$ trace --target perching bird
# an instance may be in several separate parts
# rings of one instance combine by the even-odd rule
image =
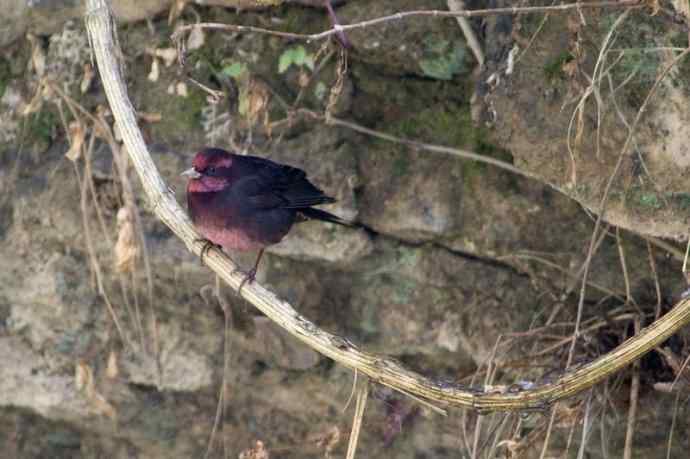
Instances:
[[[280,242],[286,235],[294,223],[314,219],[350,226],[359,226],[337,216],[311,206],[336,202],[334,198],[328,196],[308,180],[303,170],[271,161],[260,157],[237,155],[218,148],[206,148],[197,153],[192,163],[193,167],[181,173],[188,178],[187,199],[190,216],[199,232],[213,244],[227,249],[243,251],[250,250],[260,250],[255,263],[242,284],[253,281],[265,247]]]

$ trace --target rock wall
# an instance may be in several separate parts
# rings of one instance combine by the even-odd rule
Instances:
[[[364,231],[311,222],[299,226],[269,252],[257,278],[321,326],[372,351],[391,355],[417,371],[469,385],[485,382],[487,362],[494,362],[493,384],[547,379],[564,366],[580,288],[579,276],[594,225],[593,209],[626,133],[608,110],[598,154],[591,133],[597,109],[588,106],[584,122],[588,129],[576,155],[578,182],[570,184],[567,126],[584,74],[593,70],[599,37],[621,12],[586,12],[587,25],[576,32],[593,34],[578,73],[570,75],[567,25],[576,15],[553,15],[539,28],[540,16],[471,21],[486,46],[487,68],[479,72],[455,19],[415,18],[351,32],[346,72],[335,44],[300,43],[266,35],[212,32],[188,36],[187,73],[205,86],[227,94],[218,104],[177,70],[170,35],[180,23],[221,22],[309,33],[327,29],[330,21],[325,11],[287,2],[276,8],[248,11],[187,4],[168,25],[168,2],[114,2],[123,53],[129,91],[157,165],[181,203],[185,202],[182,172],[200,146],[211,145],[258,154],[304,168],[317,185],[339,200],[327,209],[368,226]],[[79,126],[69,124],[86,111],[111,123],[98,77],[88,78],[89,52],[79,2],[20,2],[3,10],[0,64],[0,357],[0,435],[7,457],[201,457],[210,445],[212,457],[235,457],[260,439],[273,457],[343,457],[353,408],[344,412],[354,375],[297,342],[230,292],[222,292],[232,314],[227,332],[211,274],[149,211],[132,167],[120,174],[105,135],[95,138],[89,156],[67,160]],[[577,363],[600,356],[632,333],[632,315],[642,310],[645,323],[674,303],[686,286],[681,274],[682,246],[642,235],[680,237],[686,231],[688,214],[682,136],[688,89],[681,70],[657,100],[641,127],[637,147],[649,169],[625,169],[616,185],[610,220],[636,232],[609,227],[591,264],[584,313],[586,331],[576,349]],[[456,457],[469,451],[464,438],[480,425],[482,443],[511,439],[524,457],[537,457],[542,443],[530,435],[548,424],[549,413],[487,417],[477,425],[475,413],[454,410],[445,418],[410,400],[373,386],[359,449],[361,457]],[[644,360],[638,429],[643,457],[665,457],[675,395],[654,391],[654,384],[672,381],[676,375],[656,352]],[[380,139],[304,116],[287,117],[286,106],[324,113],[398,137],[473,151],[512,163],[543,178],[534,181],[488,165]],[[611,401],[597,406],[604,444],[593,434],[586,446],[592,458],[622,452],[630,375],[626,372],[594,393]],[[422,8],[446,9],[446,1],[349,1],[336,9],[342,24]],[[584,400],[578,397],[562,405],[551,449],[562,454],[571,427],[580,432]],[[643,23],[660,46],[679,37],[657,33],[662,19],[635,12],[620,29],[630,48],[645,37],[632,32]],[[116,245],[129,218],[133,223],[134,264],[118,271]],[[629,119],[650,81],[633,79],[620,110]],[[513,45],[539,31],[508,76],[504,68]],[[687,353],[685,333],[666,343],[681,358]],[[212,435],[219,392],[227,404],[218,431]],[[140,218],[124,215],[130,182]],[[676,436],[672,456],[690,447],[687,436]],[[488,88],[482,82],[498,71],[502,83]],[[682,406],[674,428],[688,429]],[[473,2],[470,8],[501,6],[501,2]],[[245,266],[254,254],[233,254]]]

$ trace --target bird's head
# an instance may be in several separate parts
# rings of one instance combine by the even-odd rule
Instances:
[[[202,192],[219,191],[230,185],[231,171],[233,160],[232,154],[224,150],[215,148],[205,148],[197,153],[192,162],[193,167],[184,171],[181,175],[189,178],[188,190],[194,192]]]

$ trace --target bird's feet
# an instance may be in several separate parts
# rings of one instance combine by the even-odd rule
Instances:
[[[247,283],[252,283],[255,279],[259,264],[262,258],[264,251],[263,247],[259,252],[256,260],[254,265],[252,269],[245,273],[246,275],[244,279],[241,283],[238,289],[238,295],[242,296],[241,293],[243,286]],[[239,269],[237,271],[241,272]]]
[[[205,243],[201,250],[200,255],[200,263],[203,267],[204,263],[204,258],[208,252],[211,248],[215,248],[222,251],[222,247],[219,245],[214,243],[207,239],[199,238],[200,239],[195,239],[194,242],[201,242]]]
[[[246,272],[239,270],[239,269],[234,272],[240,272],[246,275],[245,276],[245,277],[242,281],[238,289],[238,295],[241,296],[241,293],[242,289],[246,283],[250,284],[254,282],[256,276],[257,270],[255,266],[254,268],[253,268]]]

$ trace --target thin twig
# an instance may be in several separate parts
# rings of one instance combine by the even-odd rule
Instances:
[[[343,408],[342,412],[344,413],[346,411],[355,395],[357,385],[358,377],[358,372],[356,368],[354,371],[354,375],[352,389],[347,401]]]
[[[577,177],[575,156],[575,152],[572,143],[572,133],[576,118],[581,121],[584,115],[585,106],[590,95],[595,94],[595,98],[598,93],[598,85],[602,75],[606,74],[600,69],[604,66],[604,59],[607,49],[611,43],[615,42],[614,35],[615,30],[620,26],[630,13],[631,9],[626,9],[616,20],[607,33],[603,41],[592,75],[590,84],[584,91],[579,101],[570,118],[567,131],[566,142],[571,161],[571,186],[577,185]],[[582,127],[578,121],[578,127],[574,136],[577,144],[582,134]],[[597,152],[598,150],[598,136],[597,138]],[[598,102],[597,107],[601,106]]]
[[[632,459],[633,447],[633,441],[635,429],[636,416],[638,405],[640,382],[640,366],[638,361],[633,364],[632,373],[632,379],[630,391],[630,407],[629,407],[625,441],[624,448],[623,459]],[[640,329],[640,319],[639,317],[634,320],[635,333],[638,333]]]
[[[236,32],[246,32],[261,33],[289,39],[312,41],[322,40],[336,34],[351,30],[376,26],[386,22],[399,21],[415,17],[431,17],[435,18],[458,17],[468,18],[501,15],[529,14],[553,12],[563,12],[575,9],[584,8],[596,9],[601,8],[640,8],[646,6],[639,0],[624,0],[620,1],[606,1],[557,5],[540,7],[536,6],[530,7],[512,7],[488,9],[453,11],[431,10],[420,10],[401,12],[348,25],[336,25],[331,29],[316,34],[305,34],[284,32],[256,27],[216,23],[197,23],[183,26],[177,29],[171,38],[176,41],[181,35],[197,27],[205,29],[226,30]]]
[[[519,253],[515,253],[496,257],[496,260],[508,260],[512,259],[534,261],[554,269],[575,281],[579,280],[579,276],[577,273],[573,273],[567,269],[559,265],[544,258],[534,255]],[[592,288],[608,295],[620,299],[622,302],[624,299],[622,293],[612,290],[593,281],[588,281],[588,285]]]
[[[498,348],[503,337],[503,335],[499,335],[486,362],[487,369],[484,384],[486,386],[492,385],[497,367],[494,363]],[[481,437],[481,433],[483,418],[484,417],[478,414],[475,424],[473,444],[471,457],[474,459],[478,459],[479,449],[479,442]]]
[[[661,289],[659,279],[657,272],[653,249],[650,240],[646,238],[646,242],[649,259],[650,266],[654,279],[657,302],[655,308],[655,321],[661,316],[661,306],[662,302]]]
[[[576,423],[573,422],[571,425],[564,450],[561,457],[563,457],[567,458],[568,456],[569,450],[573,442],[574,437],[575,435],[576,427]],[[585,445],[579,445],[582,447]]]
[[[539,34],[550,17],[550,13],[545,13],[535,31],[530,38],[527,44],[517,57],[515,59],[515,64],[517,64],[527,53],[533,44],[536,38]],[[556,0],[553,0],[552,5],[554,4]]]
[[[330,124],[343,127],[381,139],[410,146],[417,149],[447,154],[495,166],[521,176],[534,179],[538,179],[537,175],[527,171],[522,170],[506,162],[490,157],[481,155],[467,150],[426,143],[407,139],[388,134],[362,126],[353,122],[333,117],[329,117],[326,121]],[[318,119],[322,119],[322,116],[314,112],[300,110],[300,111]]]
[[[505,414],[502,418],[500,423],[495,430],[489,437],[493,437],[492,443],[487,453],[486,457],[498,457],[496,451],[499,445],[499,442],[505,428],[508,424],[508,422],[513,415],[511,414]]]
[[[589,265],[588,261],[592,257],[587,256],[574,277],[572,282],[568,286],[565,290],[565,295],[567,296],[571,294],[576,288],[578,283],[582,277],[586,267],[590,266]],[[592,256],[597,253],[601,244],[607,235],[607,231],[602,231],[595,244],[592,252]]]
[[[346,459],[354,459],[355,455],[362,423],[364,412],[368,398],[369,386],[368,380],[366,380],[361,383],[357,391],[357,395],[355,411],[352,428],[349,440],[348,449]]]
[[[551,409],[551,413],[542,448],[540,454],[539,459],[545,459],[551,435],[555,421],[556,415],[559,405],[557,402]]]
[[[684,255],[683,251],[670,244],[665,241],[655,237],[640,235],[644,239],[668,253],[671,257],[678,261],[682,263],[684,259]]]
[[[627,266],[625,252],[622,239],[620,235],[620,228],[616,227],[615,232],[616,242],[618,250],[621,267],[622,272],[624,277],[624,282],[626,294],[626,303],[634,303],[631,293],[631,286]]]
[[[591,411],[592,407],[593,389],[590,389],[585,404],[585,412],[583,421],[582,432],[582,437],[580,443],[580,447],[578,453],[577,459],[584,459],[584,455],[590,430],[593,424]]]
[[[226,396],[227,390],[227,377],[229,370],[230,344],[230,331],[232,324],[232,312],[229,305],[222,294],[219,277],[215,275],[215,285],[214,294],[224,314],[224,333],[223,374],[219,392],[219,396],[213,425],[204,459],[208,458],[212,450],[216,435],[221,422],[224,422],[227,402]]]
[[[82,217],[82,224],[85,235],[85,241],[91,264],[96,277],[97,287],[97,291],[99,295],[104,301],[121,339],[125,343],[129,345],[131,349],[135,349],[135,347],[121,326],[120,321],[110,300],[103,282],[103,276],[100,265],[97,259],[96,253],[91,234],[88,216],[88,203],[87,199],[88,193],[88,186],[86,176],[82,181],[78,169],[75,163],[74,167],[80,186],[80,201]],[[90,139],[90,144],[88,148],[92,148],[95,136],[93,134]]]
[[[667,446],[667,450],[666,459],[671,459],[671,453],[673,441],[673,437],[676,425],[678,415],[678,411],[680,404],[680,400],[681,392],[679,391],[676,395],[675,401],[674,402],[673,409],[672,422],[669,431]]]

